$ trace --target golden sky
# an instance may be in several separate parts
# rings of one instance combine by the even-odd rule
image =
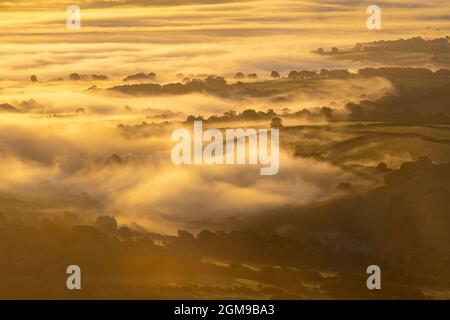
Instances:
[[[379,3],[382,10],[382,30],[372,32],[366,28],[366,8],[373,2],[349,0],[302,1],[282,0],[242,1],[156,1],[119,0],[115,1],[81,1],[77,3],[54,1],[0,1],[0,8],[0,80],[27,79],[31,73],[47,77],[56,77],[72,72],[89,73],[98,72],[118,75],[145,70],[155,71],[165,75],[179,72],[232,73],[237,71],[260,72],[274,69],[285,71],[296,68],[312,69],[322,66],[323,62],[308,53],[318,47],[342,46],[380,39],[395,39],[420,35],[427,38],[448,35],[450,27],[450,2],[443,0],[424,1],[390,0]],[[66,29],[67,8],[68,3],[80,5],[81,11],[81,30]]]

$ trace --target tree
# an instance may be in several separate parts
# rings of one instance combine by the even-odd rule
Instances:
[[[186,122],[194,122],[196,119],[197,118],[193,115],[189,115],[186,120]]]
[[[211,231],[207,230],[203,230],[197,235],[197,239],[200,241],[208,243],[212,243],[210,242],[215,239],[215,236]]]
[[[364,112],[362,107],[361,106],[354,103],[347,103],[345,107],[349,112],[350,110],[350,114],[349,116],[351,120],[363,120],[364,118]]]
[[[244,79],[245,77],[244,73],[240,72],[239,72],[235,74],[234,78],[237,79]]]
[[[80,80],[81,78],[79,74],[77,73],[72,73],[69,75],[69,79],[72,80]]]
[[[251,109],[246,109],[241,113],[241,117],[244,119],[256,119],[258,118],[258,114],[255,110]]]
[[[223,77],[217,76],[208,76],[204,81],[205,85],[209,87],[214,88],[220,89],[226,86],[226,81]]]
[[[194,241],[195,239],[193,234],[187,231],[183,230],[178,230],[177,232],[178,236],[181,241]]]
[[[236,117],[236,111],[232,110],[231,110],[224,112],[224,116],[229,118],[233,118]]]
[[[278,129],[283,127],[282,120],[282,119],[278,117],[273,117],[275,118],[272,118],[271,122],[270,127],[274,129]]]
[[[310,71],[304,70],[297,73],[297,77],[303,79],[311,79],[316,77],[316,73],[314,71]]]
[[[95,225],[99,230],[107,234],[113,234],[117,232],[117,223],[114,217],[108,216],[98,216],[96,220]]]
[[[332,47],[331,52],[333,54],[337,54],[339,52],[338,48],[334,47]]]
[[[273,117],[277,116],[277,115],[273,109],[267,109],[266,114],[270,116],[274,116]]]
[[[289,78],[293,79],[297,79],[299,74],[297,71],[291,71],[288,76]]]
[[[352,50],[352,51],[357,52],[361,51],[363,47],[361,43],[356,43]]]
[[[327,107],[322,107],[320,111],[320,114],[324,116],[326,119],[330,120],[332,118],[333,110],[331,108]]]
[[[376,166],[377,171],[384,173],[384,172],[388,171],[388,167],[386,163],[384,162],[380,162],[377,166],[377,168]]]
[[[109,78],[105,75],[99,74],[93,74],[92,77],[93,80],[106,80]]]
[[[270,76],[272,77],[270,78],[280,78],[280,74],[276,71],[272,71]]]
[[[329,75],[331,74],[329,70],[325,69],[321,69],[320,72],[320,76],[325,77],[331,76]]]
[[[325,53],[324,49],[322,48],[318,48],[317,50],[317,54],[322,55],[326,54]]]
[[[128,240],[132,237],[132,233],[129,228],[128,226],[121,226],[118,231],[121,238]]]
[[[37,82],[38,80],[36,75],[32,75],[30,78],[31,81],[33,82]]]

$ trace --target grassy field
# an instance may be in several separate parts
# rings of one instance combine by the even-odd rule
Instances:
[[[372,167],[383,161],[390,167],[396,168],[405,160],[415,160],[422,156],[428,156],[433,162],[442,163],[450,161],[450,127],[446,126],[394,124],[384,123],[358,123],[354,124],[335,122],[326,125],[308,126],[298,126],[285,128],[282,137],[282,144],[287,148],[294,151],[297,156],[312,156],[343,164],[355,164]]]

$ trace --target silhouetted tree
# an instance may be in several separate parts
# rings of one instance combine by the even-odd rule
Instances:
[[[271,128],[278,129],[283,127],[282,120],[282,119],[278,117],[273,117],[275,118],[272,118],[270,126]]]
[[[81,78],[79,74],[77,73],[71,73],[69,76],[69,80],[80,80]]]
[[[297,79],[299,74],[298,73],[297,71],[291,71],[288,76],[289,78],[293,79]]]
[[[117,223],[114,217],[108,216],[98,216],[95,222],[95,226],[101,231],[108,234],[113,234],[117,232]]]
[[[106,80],[109,78],[105,75],[97,74],[93,74],[92,77],[93,80],[99,80],[104,81],[102,80]]]
[[[346,108],[346,109],[350,111],[350,116],[348,117],[352,120],[363,120],[364,116],[364,112],[361,106],[353,103],[349,103],[345,106]]]
[[[179,239],[182,241],[193,241],[194,239],[194,235],[191,233],[187,231],[183,230],[179,230],[177,231]]]
[[[333,110],[331,108],[327,107],[322,107],[320,113],[322,115],[327,119],[328,119],[328,120],[332,118],[332,116]]]
[[[246,109],[241,113],[241,117],[244,119],[256,119],[258,118],[258,114],[255,110],[251,109]]]
[[[358,43],[356,43],[352,50],[352,51],[357,52],[361,51],[362,49],[362,44]]]
[[[377,165],[376,169],[378,169],[376,170],[382,173],[386,172],[388,169],[388,167],[386,163],[385,162],[381,162]]]
[[[271,78],[280,78],[280,74],[276,71],[272,71],[271,74]]]
[[[231,110],[224,112],[224,116],[229,118],[233,118],[236,117],[236,111],[232,110]]]

